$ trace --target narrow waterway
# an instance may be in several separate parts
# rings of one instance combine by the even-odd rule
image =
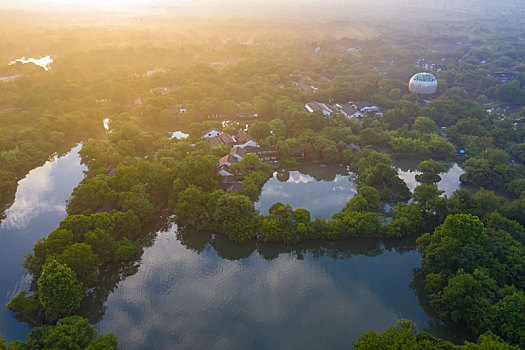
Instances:
[[[85,167],[80,164],[80,159],[78,152],[82,145],[78,145],[64,156],[50,160],[43,165],[30,171],[26,177],[19,182],[14,203],[6,212],[6,218],[0,225],[0,334],[4,335],[8,341],[16,339],[24,339],[30,328],[23,322],[17,322],[14,317],[14,313],[8,310],[5,304],[20,291],[28,288],[31,281],[26,271],[21,265],[24,255],[32,251],[34,244],[40,239],[56,228],[61,220],[66,217],[65,202],[69,197],[74,187],[83,179]]]

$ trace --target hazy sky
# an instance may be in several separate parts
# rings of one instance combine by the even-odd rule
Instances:
[[[169,6],[170,7],[195,8],[206,6],[217,7],[224,7],[231,5],[242,7],[269,6],[268,5],[285,7],[294,6],[304,7],[319,6],[327,6],[346,7],[350,10],[352,6],[404,6],[408,5],[425,6],[439,6],[443,3],[450,2],[450,0],[20,0],[16,1],[10,0],[0,0],[0,7],[22,9],[27,11],[47,9],[50,10],[69,10],[73,11],[86,10],[131,11],[142,10]],[[471,2],[474,0],[452,0],[456,3],[463,2]]]

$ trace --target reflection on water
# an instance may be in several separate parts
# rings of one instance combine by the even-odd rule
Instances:
[[[417,171],[417,167],[420,161],[412,159],[392,159],[393,167],[397,169],[399,177],[404,180],[411,191],[413,192],[416,187],[422,183],[416,180],[416,175],[421,174],[421,172]],[[450,196],[455,191],[461,188],[461,183],[459,178],[465,171],[460,167],[458,163],[453,163],[451,167],[445,172],[440,174],[441,180],[436,184],[439,190],[444,191],[444,195]]]
[[[9,230],[22,230],[37,217],[47,214],[53,215],[65,212],[65,203],[64,198],[68,198],[71,192],[70,188],[63,186],[62,181],[65,176],[69,179],[68,183],[75,185],[78,183],[78,177],[70,178],[72,172],[81,176],[83,168],[79,169],[79,159],[78,155],[81,145],[78,145],[70,152],[66,156],[59,158],[55,158],[47,162],[42,166],[29,172],[27,176],[19,182],[14,203],[6,212],[6,218],[0,227]]]
[[[262,214],[266,215],[270,206],[277,202],[282,202],[286,204],[290,204],[294,209],[299,208],[305,208],[310,211],[312,218],[319,217],[329,218],[335,213],[341,210],[344,206],[357,192],[357,188],[353,181],[354,178],[346,166],[338,165],[328,165],[311,164],[288,168],[281,169],[275,172],[273,176],[263,187],[259,201],[255,205],[256,209]]]
[[[14,296],[20,291],[28,288],[31,278],[20,264],[24,254],[31,252],[35,243],[57,227],[59,222],[66,216],[65,207],[65,202],[69,197],[72,190],[83,177],[84,168],[80,163],[79,153],[80,145],[73,149],[65,156],[48,161],[42,166],[33,170],[23,179],[19,183],[14,204],[6,212],[6,218],[0,226],[0,264],[1,270],[0,281],[0,332],[10,341],[16,339],[24,339],[29,330],[25,323],[18,323],[14,318],[14,314],[4,306]]]
[[[37,59],[32,57],[27,59],[24,57],[14,60],[10,61],[8,65],[12,65],[18,62],[24,63],[34,63],[34,64],[43,68],[47,71],[50,69],[49,65],[53,62],[53,58],[52,58],[48,54],[48,56],[37,58]]]
[[[189,136],[189,134],[184,133],[181,131],[176,131],[171,133],[171,139],[175,139],[174,138],[179,140],[188,138]]]
[[[5,76],[0,76],[0,82],[7,82],[15,79],[23,75],[19,74],[15,74],[17,75]]]
[[[158,234],[155,244],[144,252],[138,272],[120,283],[107,300],[104,319],[96,326],[103,332],[112,332],[119,337],[121,347],[127,349],[153,348],[158,349],[189,348],[239,349],[254,348],[346,348],[369,328],[384,330],[400,318],[411,318],[423,329],[429,319],[419,305],[415,292],[409,289],[414,267],[418,267],[420,256],[414,249],[414,241],[398,241],[399,250],[392,241],[383,243],[378,240],[358,240],[331,242],[308,242],[292,248],[279,245],[259,245],[255,242],[241,246],[230,243],[222,237],[195,233],[177,233],[174,228]]]

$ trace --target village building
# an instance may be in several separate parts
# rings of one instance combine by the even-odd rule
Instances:
[[[347,146],[347,149],[357,151],[361,151],[361,147],[355,144],[352,143]]]
[[[229,154],[235,157],[240,161],[248,152],[246,149],[238,147],[235,147],[230,150]]]
[[[258,118],[258,114],[254,111],[256,110],[241,110],[237,112],[237,118],[242,119],[251,119]]]
[[[219,183],[219,188],[225,191],[226,192],[238,192],[242,191],[242,184],[240,181],[236,181],[234,176],[230,174],[231,175],[223,176],[220,182]]]
[[[222,132],[222,133],[214,137],[209,138],[208,142],[211,148],[221,147],[223,145],[230,147],[234,145],[236,142],[234,138],[229,134],[225,132]]]
[[[245,153],[255,154],[257,155],[260,161],[273,161],[278,159],[278,152],[275,147],[256,147],[248,146],[243,149],[247,152]]]
[[[359,110],[356,106],[349,102],[341,105],[340,104],[336,104],[337,112],[343,114],[346,118],[351,119],[356,118],[360,118],[364,116],[364,113]]]
[[[162,68],[156,68],[152,70],[148,70],[144,75],[144,77],[150,78],[154,75],[158,73],[162,73],[167,72],[167,70]]]
[[[235,156],[231,154],[228,154],[220,158],[218,163],[219,165],[219,167],[224,166],[230,167],[233,164],[241,161],[242,159],[242,157],[235,157]],[[225,167],[224,170],[226,170]]]
[[[224,119],[224,115],[221,113],[210,113],[206,115],[206,118],[209,119]],[[200,117],[201,116],[204,114],[200,113]]]
[[[156,87],[149,90],[151,94],[155,95],[160,93],[160,94],[164,96],[171,92],[176,90],[178,88],[176,87],[172,87],[164,86],[162,87]]]
[[[204,132],[201,138],[207,138],[207,139],[215,137],[220,135],[223,133],[222,131],[215,128],[211,128]]]
[[[514,73],[508,72],[503,72],[499,73],[493,73],[489,75],[496,78],[499,80],[499,84],[502,84],[510,82],[516,79],[517,77],[518,76]]]
[[[169,111],[172,116],[177,116],[181,114],[180,109],[178,106],[168,106],[164,108],[168,111]]]
[[[237,143],[245,143],[253,139],[251,137],[246,131],[242,130],[237,130],[233,135]]]
[[[224,191],[231,193],[232,192],[238,192],[242,191],[243,187],[242,182],[238,181],[237,181],[232,184],[230,184],[226,187],[224,188],[223,186]]]
[[[215,128],[211,128],[205,132],[201,138],[208,139],[209,146],[213,148],[220,147],[224,145],[229,147],[238,148],[253,147],[257,147],[257,144],[246,131],[242,130],[238,130],[232,135],[223,131],[221,131]]]
[[[328,104],[322,103],[315,101],[313,101],[306,104],[304,108],[307,112],[312,113],[317,110],[321,110],[325,116],[335,116],[340,113],[349,119],[357,118],[361,118],[366,115],[381,114],[381,108],[371,103],[365,101],[357,102],[348,102],[341,104],[338,103],[334,104]]]
[[[352,103],[354,107],[363,113],[368,114],[373,114],[381,111],[381,109],[377,106],[367,101],[360,101]]]
[[[299,146],[292,146],[290,147],[289,148],[290,152],[290,156],[296,160],[297,161],[309,161],[310,159],[311,158],[307,157],[304,151],[303,147]]]
[[[307,103],[304,107],[307,112],[312,113],[317,110],[321,110],[324,116],[335,116],[336,112],[333,107],[330,106],[330,105],[314,101]]]
[[[445,71],[447,70],[447,66],[442,64],[438,64],[426,61],[425,59],[418,59],[416,62],[417,66],[422,68],[428,71],[436,72]]]
[[[292,80],[292,85],[302,90],[307,92],[309,91],[313,91],[314,93],[318,91],[318,87],[308,84],[313,81],[312,80],[310,76],[306,75],[303,76],[299,74],[290,74],[289,76],[293,79],[298,79],[293,81]]]

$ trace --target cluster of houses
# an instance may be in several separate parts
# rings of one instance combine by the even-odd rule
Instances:
[[[207,139],[210,147],[219,147],[224,145],[231,148],[228,154],[219,159],[217,167],[217,172],[222,176],[219,185],[220,188],[227,192],[237,192],[242,190],[242,182],[236,180],[234,174],[230,170],[231,165],[242,161],[243,157],[247,154],[256,154],[260,161],[266,162],[278,160],[278,152],[275,147],[260,147],[250,136],[246,131],[238,130],[232,134],[219,130],[215,128],[211,128],[203,133],[201,139]],[[309,159],[305,155],[303,148],[299,146],[290,147],[290,155],[299,161],[306,161]]]
[[[348,102],[341,104],[338,103],[334,104],[330,104],[322,103],[315,101],[307,103],[304,107],[307,112],[312,113],[317,110],[320,110],[326,116],[331,116],[335,117],[337,114],[341,114],[350,119],[357,118],[361,118],[367,115],[381,114],[382,112],[381,108],[373,104],[369,103],[365,101],[359,102]]]
[[[311,77],[307,75],[295,74],[291,73],[289,75],[292,80],[292,85],[298,88],[303,91],[308,92],[310,91],[315,93],[318,91],[318,87],[314,86],[309,83],[313,81]],[[327,81],[331,81],[325,77],[321,77]]]
[[[508,83],[516,79],[517,79],[517,75],[515,73],[507,72],[503,72],[499,73],[493,73],[489,75],[498,79],[500,84]]]
[[[256,119],[258,118],[258,114],[255,110],[251,109],[246,109],[248,110],[240,110],[236,113],[236,117],[239,119]],[[229,117],[220,112],[216,113],[209,113],[205,114],[201,112],[197,112],[197,114],[200,118],[201,119],[215,119],[219,120],[228,119]]]
[[[275,148],[268,148],[258,147],[258,145],[245,130],[238,130],[231,134],[215,128],[211,128],[203,133],[202,138],[207,139],[210,146],[214,148],[217,147],[226,146],[230,148],[230,152],[226,155],[219,159],[217,170],[222,177],[219,186],[222,189],[227,192],[237,192],[242,190],[242,182],[236,180],[234,175],[230,170],[230,166],[241,161],[245,155],[250,153],[257,154],[261,161],[277,160],[278,153]]]
[[[428,71],[436,72],[445,71],[447,70],[447,66],[442,64],[438,64],[429,62],[424,59],[418,59],[416,62],[417,66],[422,68]]]
[[[211,128],[203,133],[201,139],[207,139],[209,144],[213,148],[220,147],[224,145],[231,148],[244,148],[248,146],[257,147],[257,144],[246,131],[242,130],[238,130],[231,134],[228,133],[215,128]]]

